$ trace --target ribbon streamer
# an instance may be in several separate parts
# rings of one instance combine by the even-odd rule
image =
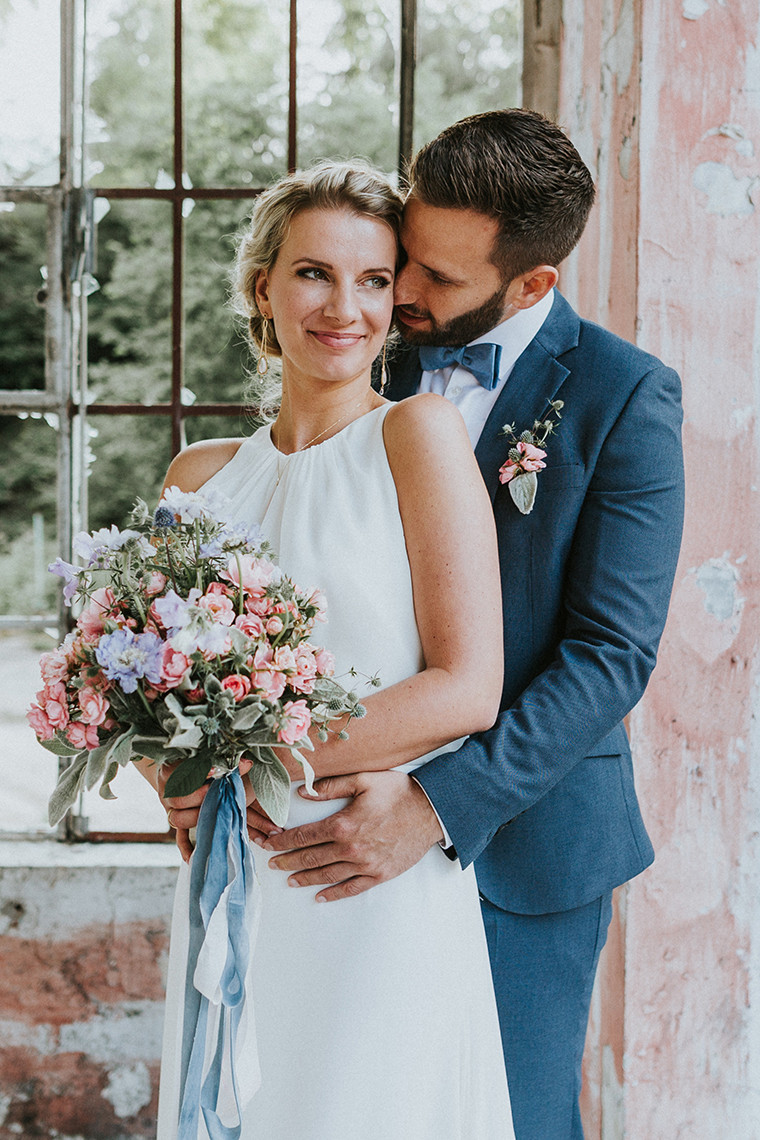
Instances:
[[[247,838],[245,792],[238,770],[224,777],[213,780],[200,810],[191,869],[189,909],[189,940],[183,1023],[179,1118],[177,1140],[197,1140],[201,1111],[210,1140],[240,1140],[243,1110],[261,1084],[251,994],[251,964],[260,907],[253,861]]]

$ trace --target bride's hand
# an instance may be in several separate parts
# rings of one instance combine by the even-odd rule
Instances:
[[[197,826],[200,808],[211,784],[206,782],[189,795],[181,797],[165,797],[163,792],[170,775],[176,766],[166,764],[161,766],[157,774],[158,792],[167,814],[170,826],[175,829],[177,846],[184,860],[188,862],[195,848],[190,836],[190,831]],[[238,766],[243,782],[248,810],[248,826],[250,837],[254,839],[259,836],[266,838],[281,831],[262,812],[254,793],[248,774],[252,766],[251,759],[242,758]]]

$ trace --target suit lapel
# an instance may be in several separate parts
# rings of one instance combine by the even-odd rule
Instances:
[[[516,363],[485,424],[475,449],[475,454],[487,487],[492,499],[498,487],[498,471],[507,458],[509,443],[501,432],[505,425],[514,424],[516,435],[532,428],[534,421],[545,417],[550,401],[555,399],[569,371],[556,357],[576,346],[578,340],[579,320],[567,302],[557,293],[550,313],[535,339],[531,342]]]

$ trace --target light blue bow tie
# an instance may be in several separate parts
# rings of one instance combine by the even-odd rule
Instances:
[[[500,359],[502,350],[500,345],[491,343],[479,343],[471,346],[455,347],[421,347],[419,353],[420,363],[423,371],[433,371],[456,364],[460,364],[472,373],[481,385],[489,391],[495,387],[499,380]]]

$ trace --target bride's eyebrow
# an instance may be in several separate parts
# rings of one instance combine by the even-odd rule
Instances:
[[[302,257],[304,258],[295,259],[292,263],[292,268],[304,264],[328,270],[333,270],[334,266],[330,263],[325,262],[318,259]],[[371,267],[363,270],[361,275],[369,275],[383,273],[389,274],[392,276],[395,272],[393,268],[386,266],[380,267]]]

